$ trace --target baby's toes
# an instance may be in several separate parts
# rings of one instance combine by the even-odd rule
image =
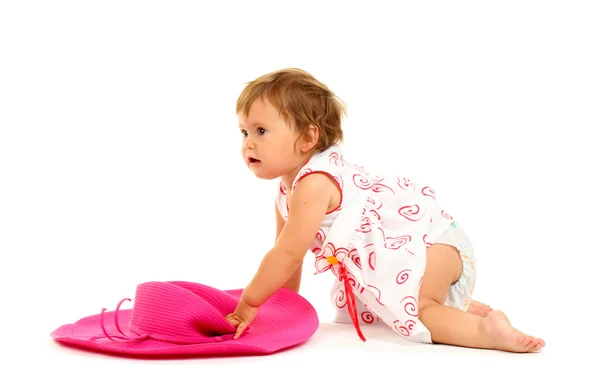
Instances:
[[[536,352],[541,350],[542,346],[539,344],[537,344],[531,349],[527,351],[532,352]]]
[[[538,345],[537,339],[531,336],[528,336],[528,337],[526,340],[525,350],[527,351],[531,351],[537,345]]]
[[[517,343],[523,350],[527,351],[535,342],[533,337],[528,335],[523,335],[518,338]]]
[[[537,338],[537,342],[541,347],[545,347],[545,341],[543,339],[539,338]]]

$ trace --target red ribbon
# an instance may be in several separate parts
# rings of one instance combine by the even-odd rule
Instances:
[[[355,297],[350,285],[348,278],[346,269],[342,263],[340,263],[339,271],[341,276],[343,280],[346,293],[348,306],[348,310],[353,323],[358,334],[362,341],[365,342],[366,340],[360,329],[358,320],[358,316],[355,301]]]

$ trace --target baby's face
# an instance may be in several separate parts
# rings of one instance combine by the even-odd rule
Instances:
[[[239,126],[242,136],[242,146],[241,150],[242,156],[250,170],[259,178],[266,179],[275,179],[290,173],[298,166],[299,158],[295,146],[297,135],[289,126],[283,117],[279,115],[278,111],[268,100],[258,99],[252,105],[247,117],[240,111],[238,115]]]

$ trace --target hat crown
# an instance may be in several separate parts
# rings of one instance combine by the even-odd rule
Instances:
[[[224,292],[208,286],[194,283],[182,282],[161,282],[153,281],[143,283],[137,286],[130,324],[131,331],[141,334],[147,334],[153,339],[176,343],[195,343],[219,341],[226,335],[232,336],[236,329],[225,319],[226,315],[234,311],[238,302],[236,298]]]

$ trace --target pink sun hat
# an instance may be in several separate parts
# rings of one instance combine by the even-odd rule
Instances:
[[[62,325],[51,333],[52,338],[65,345],[108,354],[141,357],[173,357],[269,354],[304,343],[316,332],[319,322],[315,309],[306,299],[289,289],[281,288],[261,306],[255,319],[239,339],[233,340],[235,329],[224,317],[234,311],[243,290],[220,290],[203,284],[181,281],[151,281],[137,285],[133,309],[120,309],[121,304],[129,298],[120,301],[115,311],[103,311],[99,314],[85,317],[74,323]]]

